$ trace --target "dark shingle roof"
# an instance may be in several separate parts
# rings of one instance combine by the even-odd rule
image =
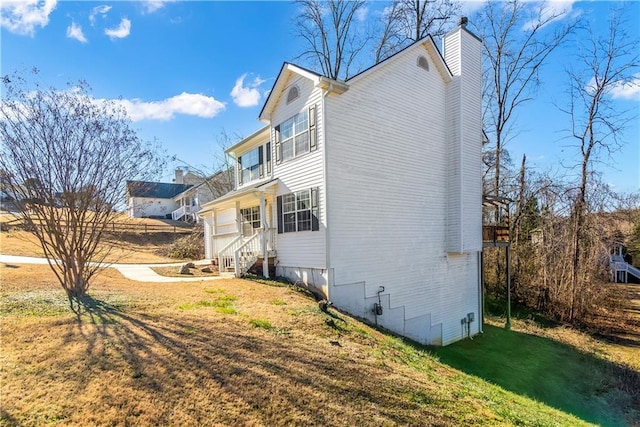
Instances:
[[[191,187],[193,185],[182,184],[164,183],[141,181],[127,181],[127,191],[129,197],[135,197],[158,198],[170,199]]]

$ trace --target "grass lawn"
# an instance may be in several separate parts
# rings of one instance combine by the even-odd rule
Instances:
[[[622,364],[613,362],[565,343],[515,330],[507,331],[501,326],[485,325],[484,334],[472,340],[466,340],[450,346],[436,349],[434,353],[446,364],[498,385],[506,390],[531,398],[587,421],[602,425],[628,425],[630,415],[638,422],[640,414],[640,372]]]
[[[3,343],[0,358],[0,425],[265,425],[335,425],[356,426],[407,425],[504,425],[577,426],[600,422],[619,425],[639,423],[631,392],[620,389],[619,369],[606,359],[545,338],[488,327],[484,336],[442,349],[426,348],[376,330],[339,312],[322,313],[311,298],[289,287],[238,279],[166,284],[132,283],[110,268],[95,281],[84,313],[77,317],[67,307],[65,296],[49,270],[40,266],[0,266],[0,334]],[[596,379],[601,381],[596,390],[587,389]],[[581,401],[571,406],[571,397]]]

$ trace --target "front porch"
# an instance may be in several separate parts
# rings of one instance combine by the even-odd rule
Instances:
[[[233,273],[237,277],[243,276],[252,269],[267,278],[272,276],[276,261],[276,242],[277,236],[274,211],[277,180],[273,180],[256,184],[230,193],[204,205],[198,216],[204,220],[205,244],[205,257],[211,259],[213,263],[218,265],[219,271]],[[257,266],[262,268],[256,271]]]

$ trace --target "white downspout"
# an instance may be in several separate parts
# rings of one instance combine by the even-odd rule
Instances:
[[[330,92],[331,88],[327,90],[322,90],[321,95],[322,117],[323,154],[324,158],[323,167],[324,196],[325,231],[325,254],[326,258],[325,262],[326,272],[326,281],[327,285],[326,296],[330,301],[330,280],[331,276],[330,271],[330,250],[329,227],[329,196],[327,171],[328,149],[328,142],[326,120],[326,95]]]
[[[263,269],[263,275],[265,278],[269,278],[268,252],[267,243],[267,233],[266,208],[265,194],[261,192],[260,199],[260,211],[262,227],[262,233],[261,240],[263,256],[263,261],[262,265]]]

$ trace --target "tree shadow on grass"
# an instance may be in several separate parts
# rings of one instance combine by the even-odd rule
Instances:
[[[431,349],[443,362],[469,374],[477,376],[518,394],[524,395],[576,416],[586,421],[603,425],[633,425],[640,421],[640,374],[627,367],[615,364],[582,352],[570,346],[545,338],[506,330],[494,326],[484,325],[484,334],[471,340],[464,340],[445,347]]]
[[[410,425],[420,418],[431,425],[450,425],[455,422],[436,407],[408,401],[406,396],[419,386],[419,381],[409,377],[400,382],[381,366],[369,366],[366,373],[361,372],[361,367],[344,357],[328,357],[313,340],[290,340],[288,336],[249,327],[243,319],[233,315],[201,318],[197,309],[187,314],[166,310],[159,314],[151,312],[136,312],[134,308],[122,308],[110,303],[88,297],[82,299],[82,307],[77,322],[69,324],[62,345],[86,343],[83,364],[100,376],[109,370],[126,371],[127,396],[149,396],[155,403],[150,421],[155,424],[176,424],[172,417],[183,408],[189,407],[191,412],[183,415],[185,424],[206,424],[212,420],[207,412],[216,407],[215,422],[222,425],[262,424],[267,425]],[[101,405],[122,406],[124,412],[134,412],[137,402],[121,401],[106,391],[93,403],[97,414]],[[335,404],[325,404],[332,399],[353,407],[349,414],[336,414]],[[199,410],[192,403],[204,394],[214,403]],[[76,387],[87,388],[93,377],[89,374],[75,379]],[[132,415],[120,423],[136,423],[136,416]],[[105,356],[105,348],[110,349],[109,357]]]

